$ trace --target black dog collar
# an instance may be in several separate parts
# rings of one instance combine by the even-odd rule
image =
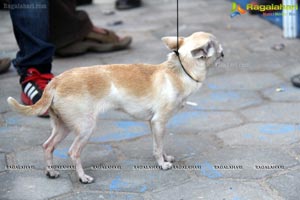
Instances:
[[[198,83],[201,81],[197,80],[190,75],[187,71],[183,65],[181,61],[179,52],[176,50],[172,51],[177,55],[179,61],[182,68],[187,75],[194,81]]]

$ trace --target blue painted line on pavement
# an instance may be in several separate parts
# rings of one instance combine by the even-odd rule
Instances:
[[[129,121],[119,121],[114,123],[118,126],[117,127],[124,129],[126,129],[139,126],[143,126],[144,124],[139,123],[141,122]]]
[[[201,165],[201,169],[200,170],[202,175],[203,175],[209,178],[213,179],[222,177],[222,174],[214,168],[214,166],[207,162],[203,162],[205,163],[200,164]],[[196,166],[199,165],[199,164],[196,164]]]
[[[130,139],[132,139],[143,136],[149,134],[149,132],[139,132],[135,133],[113,133],[99,137],[94,137],[90,139],[90,141],[95,142],[103,142],[118,141]]]
[[[259,140],[263,141],[267,141],[268,139],[266,136],[262,135],[260,135],[259,138]]]
[[[213,92],[212,94],[210,94],[209,98],[211,101],[215,101],[222,102],[232,100],[236,100],[240,98],[240,96],[237,92],[231,91],[221,91],[217,92]]]
[[[0,133],[9,133],[9,131],[10,127],[0,127]]]
[[[246,134],[243,134],[243,136],[245,139],[249,139],[253,138],[252,134],[248,133],[244,133]]]
[[[109,187],[110,191],[119,191],[122,187],[127,186],[128,186],[128,183],[122,181],[120,176],[116,176],[115,179],[113,179]]]
[[[219,89],[219,86],[215,85],[217,84],[212,84],[211,83],[207,84],[207,87],[210,89],[214,90]]]
[[[68,159],[68,149],[66,148],[62,148],[64,149],[55,149],[53,153],[54,156],[60,158],[64,159]]]
[[[297,131],[300,131],[300,125],[296,125],[297,129],[296,127]]]
[[[129,194],[125,196],[125,200],[131,200],[135,199],[135,196],[134,196],[130,194]]]
[[[132,184],[124,181],[120,178],[122,177],[118,175],[118,176],[115,177],[112,181],[109,187],[109,190],[112,191],[121,191],[122,189],[131,188]],[[142,193],[143,193],[147,191],[148,187],[145,185],[141,185],[139,189],[137,190]]]
[[[111,145],[106,144],[105,146],[104,144],[104,149],[108,151],[113,151],[113,149]]]
[[[16,117],[10,117],[6,119],[6,123],[9,125],[15,125],[19,124],[20,118],[15,116]]]
[[[260,126],[259,131],[262,133],[270,135],[274,135],[287,134],[295,131],[295,126],[290,124],[265,124]]]
[[[146,192],[147,191],[147,187],[148,186],[145,185],[141,186],[140,191],[142,193]]]
[[[127,166],[131,166],[136,164],[137,163],[133,160],[123,160],[122,163],[122,165]]]
[[[90,139],[90,141],[95,142],[100,142],[119,141],[128,139],[132,139],[146,135],[151,133],[150,132],[149,127],[144,123],[140,122],[128,121],[118,121],[120,122],[115,122],[116,126],[121,130],[119,132],[111,133],[98,137],[94,137]]]
[[[202,118],[207,116],[205,112],[201,111],[197,111],[195,112],[182,112],[178,114],[171,118],[167,125],[167,127],[169,127],[181,125],[188,124],[191,120],[199,118]]]

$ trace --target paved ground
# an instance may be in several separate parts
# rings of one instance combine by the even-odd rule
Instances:
[[[50,180],[45,177],[43,170],[44,164],[41,145],[50,134],[49,120],[33,117],[25,117],[17,114],[9,109],[5,101],[8,96],[19,97],[20,89],[16,72],[12,69],[7,73],[0,76],[0,199],[27,200],[46,199],[57,200],[74,199],[123,199],[132,200],[149,199],[196,200],[202,199],[219,200],[257,200],[282,199],[295,200],[300,198],[300,166],[299,162],[300,146],[300,90],[293,88],[289,82],[290,76],[300,72],[299,58],[300,44],[299,40],[284,40],[280,29],[257,17],[245,15],[230,19],[231,3],[227,1],[213,0],[180,2],[180,35],[188,35],[196,31],[209,31],[216,35],[223,45],[226,59],[219,67],[212,69],[203,88],[188,100],[198,104],[193,106],[189,105],[169,122],[166,140],[166,150],[176,156],[175,165],[183,167],[194,166],[193,170],[174,169],[168,171],[137,169],[133,166],[152,166],[156,164],[152,156],[152,142],[149,128],[146,122],[134,120],[121,113],[111,113],[100,116],[97,130],[83,153],[83,162],[87,172],[96,178],[96,182],[89,185],[83,185],[79,183],[73,170],[62,170],[60,179]],[[144,0],[145,6],[137,10],[118,12],[108,17],[102,12],[113,8],[112,1],[97,0],[95,5],[82,7],[88,11],[96,25],[104,26],[116,20],[123,20],[123,25],[108,27],[120,33],[132,35],[134,39],[131,49],[113,53],[97,54],[91,53],[83,56],[65,59],[55,58],[53,73],[58,74],[73,67],[97,64],[116,63],[161,63],[168,52],[159,39],[165,35],[176,35],[175,18],[175,1],[167,0]],[[11,24],[8,13],[1,11],[0,42],[1,55],[13,56],[17,48],[12,32]],[[69,166],[70,162],[67,156],[67,151],[73,138],[69,137],[54,152],[56,165]],[[286,46],[282,51],[275,51],[270,47],[282,43]],[[19,167],[33,167],[33,169],[7,169],[6,166]],[[112,166],[119,169],[98,169],[101,165]]]

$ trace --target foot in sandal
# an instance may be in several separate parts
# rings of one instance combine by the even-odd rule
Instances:
[[[113,31],[95,27],[93,27],[92,31],[88,34],[86,36],[82,41],[75,42],[69,45],[62,48],[57,49],[56,51],[56,55],[63,57],[72,56],[83,54],[87,52],[108,52],[126,49],[130,46],[132,39],[132,38],[128,36],[120,38],[120,37],[116,35]]]

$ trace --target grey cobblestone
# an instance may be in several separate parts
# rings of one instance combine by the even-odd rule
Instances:
[[[299,169],[295,169],[297,170],[290,171],[289,173],[281,175],[277,177],[273,177],[268,180],[268,182],[271,186],[273,188],[279,191],[279,193],[284,199],[295,200],[299,199],[300,180],[300,176]]]
[[[125,194],[107,193],[93,192],[89,191],[91,192],[76,192],[68,195],[64,195],[60,197],[51,198],[50,200],[90,200],[92,199],[103,200],[107,199],[116,200],[124,199],[129,200],[141,200],[145,199],[140,195],[134,194]]]
[[[66,192],[72,191],[72,184],[66,176],[56,180],[52,180],[46,179],[44,173],[39,171],[18,171],[14,172],[10,172],[5,174],[0,175],[1,180],[0,185],[0,189],[1,199],[16,200],[16,199],[29,200],[37,200],[51,198],[49,197],[60,195]]]
[[[83,165],[87,173],[95,178],[95,183],[88,185],[80,184],[68,155],[68,150],[74,138],[73,134],[69,136],[54,150],[54,165],[60,166],[60,178],[54,180],[46,178],[44,171],[44,157],[41,145],[50,136],[51,130],[48,119],[22,116],[10,110],[6,102],[8,96],[19,97],[20,93],[19,78],[12,66],[8,72],[0,75],[0,200],[33,200],[37,199],[62,200],[68,199],[147,200],[157,199],[192,200],[206,199],[213,200],[258,200],[294,200],[299,199],[300,133],[299,121],[300,117],[299,91],[290,84],[290,77],[300,72],[299,59],[300,46],[298,40],[284,40],[280,29],[257,17],[246,14],[230,19],[231,1],[207,0],[204,1],[180,1],[180,35],[185,36],[197,31],[207,31],[213,33],[223,45],[225,56],[224,62],[209,71],[207,79],[200,91],[190,97],[185,108],[171,119],[166,130],[165,152],[176,157],[173,169],[166,171],[158,170],[152,154],[152,137],[148,122],[138,121],[118,111],[99,115],[97,128],[88,143],[82,154]],[[143,0],[143,7],[127,11],[115,11],[114,15],[107,16],[102,13],[106,10],[114,10],[114,2],[110,0],[95,0],[93,5],[80,7],[88,12],[95,25],[111,29],[122,35],[133,35],[133,43],[128,50],[101,54],[89,53],[81,56],[69,58],[54,58],[53,71],[55,75],[74,67],[118,63],[151,63],[155,64],[163,62],[169,52],[161,41],[162,36],[176,36],[176,0]],[[13,57],[18,50],[8,11],[0,11],[0,57]],[[274,51],[271,46],[281,43],[285,45],[283,51]],[[115,20],[122,20],[124,24],[117,26],[107,26]],[[117,169],[103,169],[106,165]],[[33,169],[22,169],[28,167],[33,165]]]
[[[164,199],[183,199],[183,200],[187,199],[191,200],[206,199],[256,199],[273,200],[274,198],[270,195],[258,184],[253,182],[247,183],[228,181],[204,180],[196,181],[185,183],[187,184],[176,186],[178,187],[168,189],[164,191],[158,193],[153,196],[153,199],[157,200]]]
[[[201,170],[196,171],[197,176],[202,177],[206,177],[214,179],[227,178],[252,180],[253,179],[259,179],[270,176],[275,173],[280,172],[299,164],[297,160],[282,150],[276,148],[248,147],[240,147],[230,148],[226,147],[216,151],[212,151],[207,153],[201,154],[197,157],[187,163],[196,162],[201,165]]]
[[[297,124],[300,116],[300,106],[299,102],[295,103],[293,102],[291,103],[270,103],[262,105],[257,107],[251,108],[246,109],[241,112],[249,121],[256,122],[266,122],[287,123],[293,123]]]

